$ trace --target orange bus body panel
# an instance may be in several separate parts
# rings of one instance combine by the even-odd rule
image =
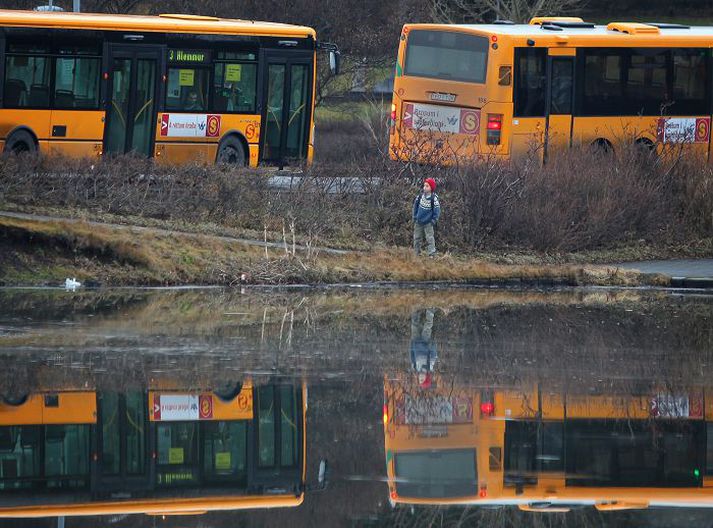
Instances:
[[[62,392],[47,394],[31,394],[25,403],[18,406],[13,406],[0,403],[0,426],[21,425],[66,424],[94,424],[97,420],[97,411],[96,392]],[[47,405],[45,396],[57,397],[57,406]]]

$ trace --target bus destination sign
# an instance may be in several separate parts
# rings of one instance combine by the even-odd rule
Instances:
[[[174,48],[168,50],[168,61],[174,63],[184,63],[203,64],[210,63],[210,56],[208,51],[204,50],[195,50],[173,49]]]

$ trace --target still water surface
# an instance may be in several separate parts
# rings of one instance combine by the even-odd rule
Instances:
[[[713,297],[630,290],[511,291],[507,290],[407,290],[300,292],[197,290],[123,290],[67,292],[44,290],[0,290],[0,515],[41,518],[0,520],[0,526],[57,527],[60,514],[66,527],[113,526],[233,527],[238,526],[712,526],[713,495]],[[321,460],[329,460],[325,490],[318,476]]]

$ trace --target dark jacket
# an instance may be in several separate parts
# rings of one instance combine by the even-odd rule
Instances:
[[[430,197],[427,197],[421,192],[414,201],[413,206],[413,220],[419,224],[424,225],[431,224],[435,225],[440,217],[441,209],[439,200],[436,193],[431,193]]]

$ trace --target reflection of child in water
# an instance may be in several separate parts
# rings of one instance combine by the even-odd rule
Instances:
[[[430,308],[423,310],[416,310],[412,312],[411,321],[411,336],[410,351],[412,366],[417,373],[419,385],[425,389],[430,388],[432,381],[432,375],[437,357],[437,349],[432,337],[434,314],[434,309]]]

